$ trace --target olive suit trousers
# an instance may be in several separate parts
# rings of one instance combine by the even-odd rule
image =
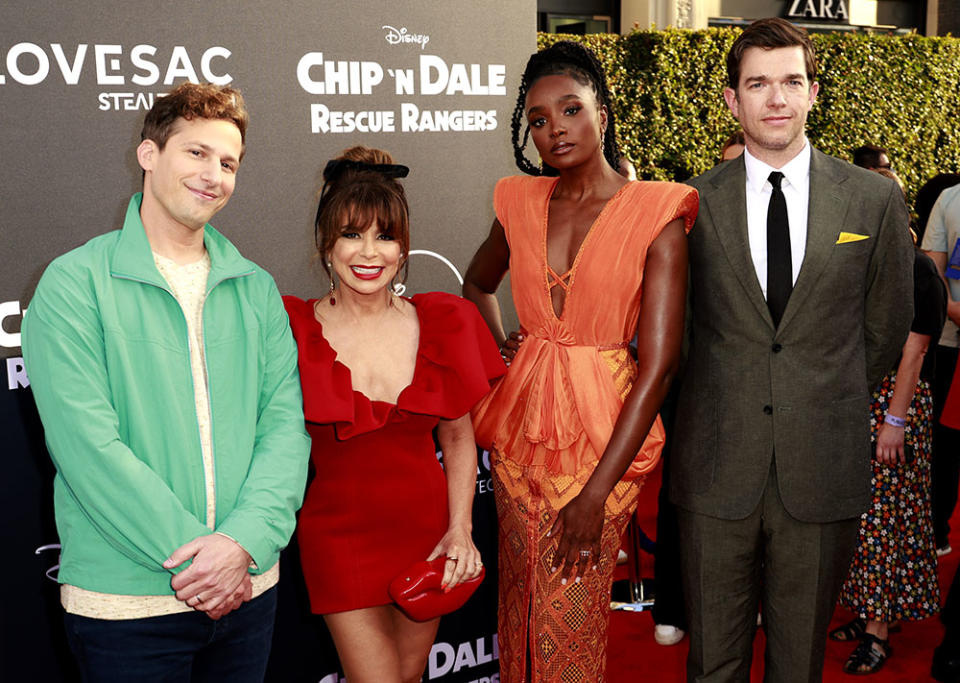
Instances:
[[[678,509],[681,544],[681,565],[690,640],[686,679],[690,683],[749,683],[759,609],[766,637],[763,680],[769,683],[812,683],[821,681],[825,650],[826,633],[857,542],[859,518],[823,523],[801,522],[791,516],[781,501],[774,464],[759,503],[747,518],[736,520],[720,519],[682,509]]]

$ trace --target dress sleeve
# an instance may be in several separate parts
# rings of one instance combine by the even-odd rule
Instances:
[[[666,226],[677,219],[683,219],[685,232],[689,233],[694,225],[699,210],[699,196],[697,190],[692,187],[679,183],[656,181],[634,181],[629,189],[633,193],[624,195],[622,201],[630,207],[630,215],[638,229],[642,231],[646,249],[657,239]]]
[[[419,353],[421,357],[413,382],[401,395],[398,408],[409,412],[432,415],[447,419],[454,419],[465,415],[490,389],[490,383],[505,373],[506,368],[491,334],[475,306],[470,302],[457,296],[439,292],[414,296],[413,301],[420,313],[421,324]]]
[[[493,198],[493,206],[497,220],[503,225],[506,231],[506,207],[511,191],[512,177],[506,177],[499,180],[495,186]]]
[[[527,176],[508,176],[499,180],[495,186],[493,203],[496,216],[504,230],[508,243],[511,243],[511,228],[518,220],[518,211],[522,210],[524,202],[528,199],[527,194],[533,190],[535,179]]]
[[[664,225],[668,224],[678,218],[683,218],[685,230],[688,234],[693,227],[699,210],[699,196],[697,190],[689,186],[677,183],[671,183],[670,197],[673,207],[668,211]]]

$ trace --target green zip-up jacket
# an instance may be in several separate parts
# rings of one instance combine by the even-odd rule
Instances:
[[[140,193],[129,204],[123,229],[102,235],[53,261],[42,276],[22,323],[22,351],[35,400],[44,426],[47,446],[57,470],[54,485],[56,520],[61,543],[59,582],[98,592],[131,595],[171,595],[171,573],[161,565],[176,547],[212,531],[205,525],[206,495],[185,317],[156,266],[139,214]],[[310,440],[305,431],[295,345],[279,292],[268,273],[243,257],[229,241],[207,224],[203,238],[211,263],[203,310],[203,328],[215,469],[216,529],[239,542],[254,558],[253,574],[272,568],[292,533],[305,486]]]

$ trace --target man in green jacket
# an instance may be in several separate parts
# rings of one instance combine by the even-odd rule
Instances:
[[[143,192],[132,197],[122,229],[102,235],[53,261],[41,279],[21,327],[24,357],[51,456],[57,468],[54,489],[57,522],[62,548],[59,576],[68,638],[86,681],[259,681],[263,679],[273,628],[279,553],[291,536],[304,488],[310,445],[304,426],[295,346],[278,290],[269,274],[245,258],[207,222],[230,199],[243,153],[248,116],[240,94],[229,87],[185,83],[157,101],[146,116],[136,157],[143,171]]]

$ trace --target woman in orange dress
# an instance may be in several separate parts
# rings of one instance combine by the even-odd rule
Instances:
[[[695,190],[678,184],[628,181],[619,175],[614,116],[603,72],[592,53],[576,43],[559,43],[529,58],[513,118],[513,140],[520,169],[534,177],[513,176],[500,180],[493,195],[497,218],[466,273],[464,295],[478,305],[510,366],[505,377],[473,412],[478,441],[490,448],[499,523],[499,636],[501,681],[604,681],[612,574],[623,531],[636,505],[644,474],[657,465],[664,433],[657,413],[678,364],[682,337],[687,273],[687,235],[699,204]],[[521,329],[506,336],[494,293],[508,269]],[[524,157],[519,138],[524,121],[541,157],[546,175]],[[629,352],[629,340],[637,335],[639,364]]]

